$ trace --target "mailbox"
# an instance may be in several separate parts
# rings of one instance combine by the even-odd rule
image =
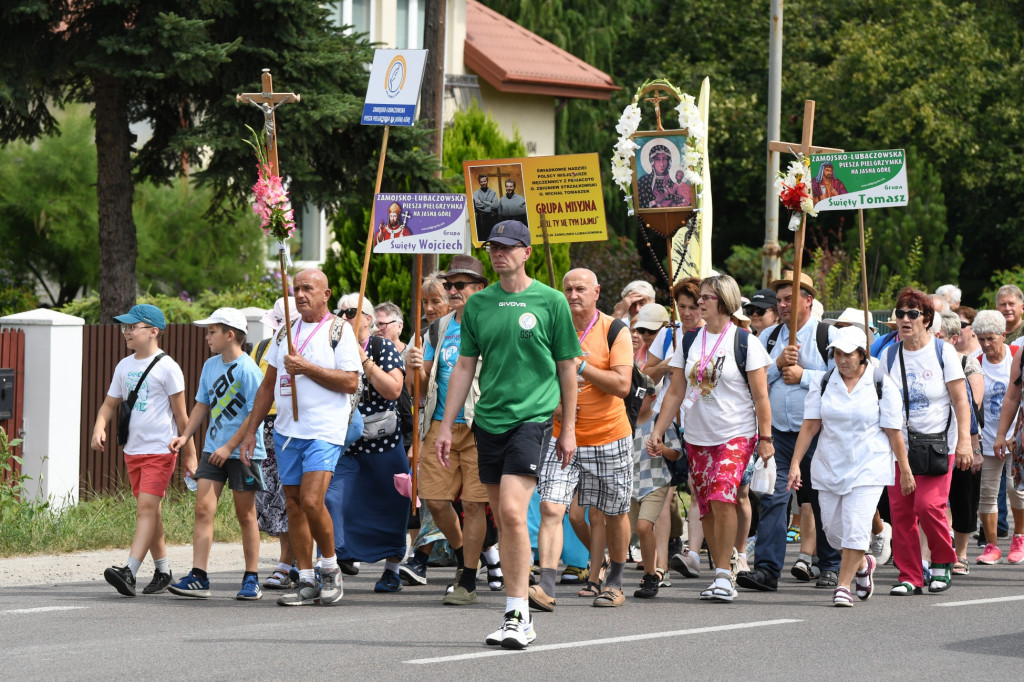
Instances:
[[[14,369],[6,368],[0,368],[0,421],[13,418],[14,403],[15,397],[15,374]]]

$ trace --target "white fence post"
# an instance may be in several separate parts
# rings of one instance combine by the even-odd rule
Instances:
[[[79,496],[82,370],[83,366],[83,319],[46,309],[37,309],[0,318],[0,328],[23,329],[25,336],[23,459],[22,472],[31,478],[26,484],[27,492],[42,500],[49,500],[55,511],[76,504]]]

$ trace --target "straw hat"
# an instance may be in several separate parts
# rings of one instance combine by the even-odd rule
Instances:
[[[782,278],[772,281],[770,285],[771,289],[777,293],[780,288],[788,285],[792,285],[794,274],[792,270],[783,271]],[[813,297],[817,298],[818,293],[813,283],[813,281],[807,273],[801,271],[799,280],[800,287],[810,293]]]

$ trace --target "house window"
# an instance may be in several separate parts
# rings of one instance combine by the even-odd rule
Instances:
[[[336,27],[351,26],[356,33],[366,33],[372,35],[373,14],[371,0],[344,0],[331,4],[332,12],[332,19]]]
[[[396,7],[396,49],[421,49],[423,44],[423,35],[425,20],[425,10],[426,0],[397,0]]]

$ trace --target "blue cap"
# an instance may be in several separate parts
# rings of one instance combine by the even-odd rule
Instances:
[[[150,304],[139,304],[134,306],[125,314],[113,318],[119,323],[128,324],[144,323],[162,330],[166,327],[166,322],[165,317],[160,308]]]
[[[496,224],[493,228],[486,242],[495,242],[511,246],[518,246],[520,243],[526,246],[531,246],[531,239],[530,232],[526,225],[519,221],[515,220],[506,220]]]

